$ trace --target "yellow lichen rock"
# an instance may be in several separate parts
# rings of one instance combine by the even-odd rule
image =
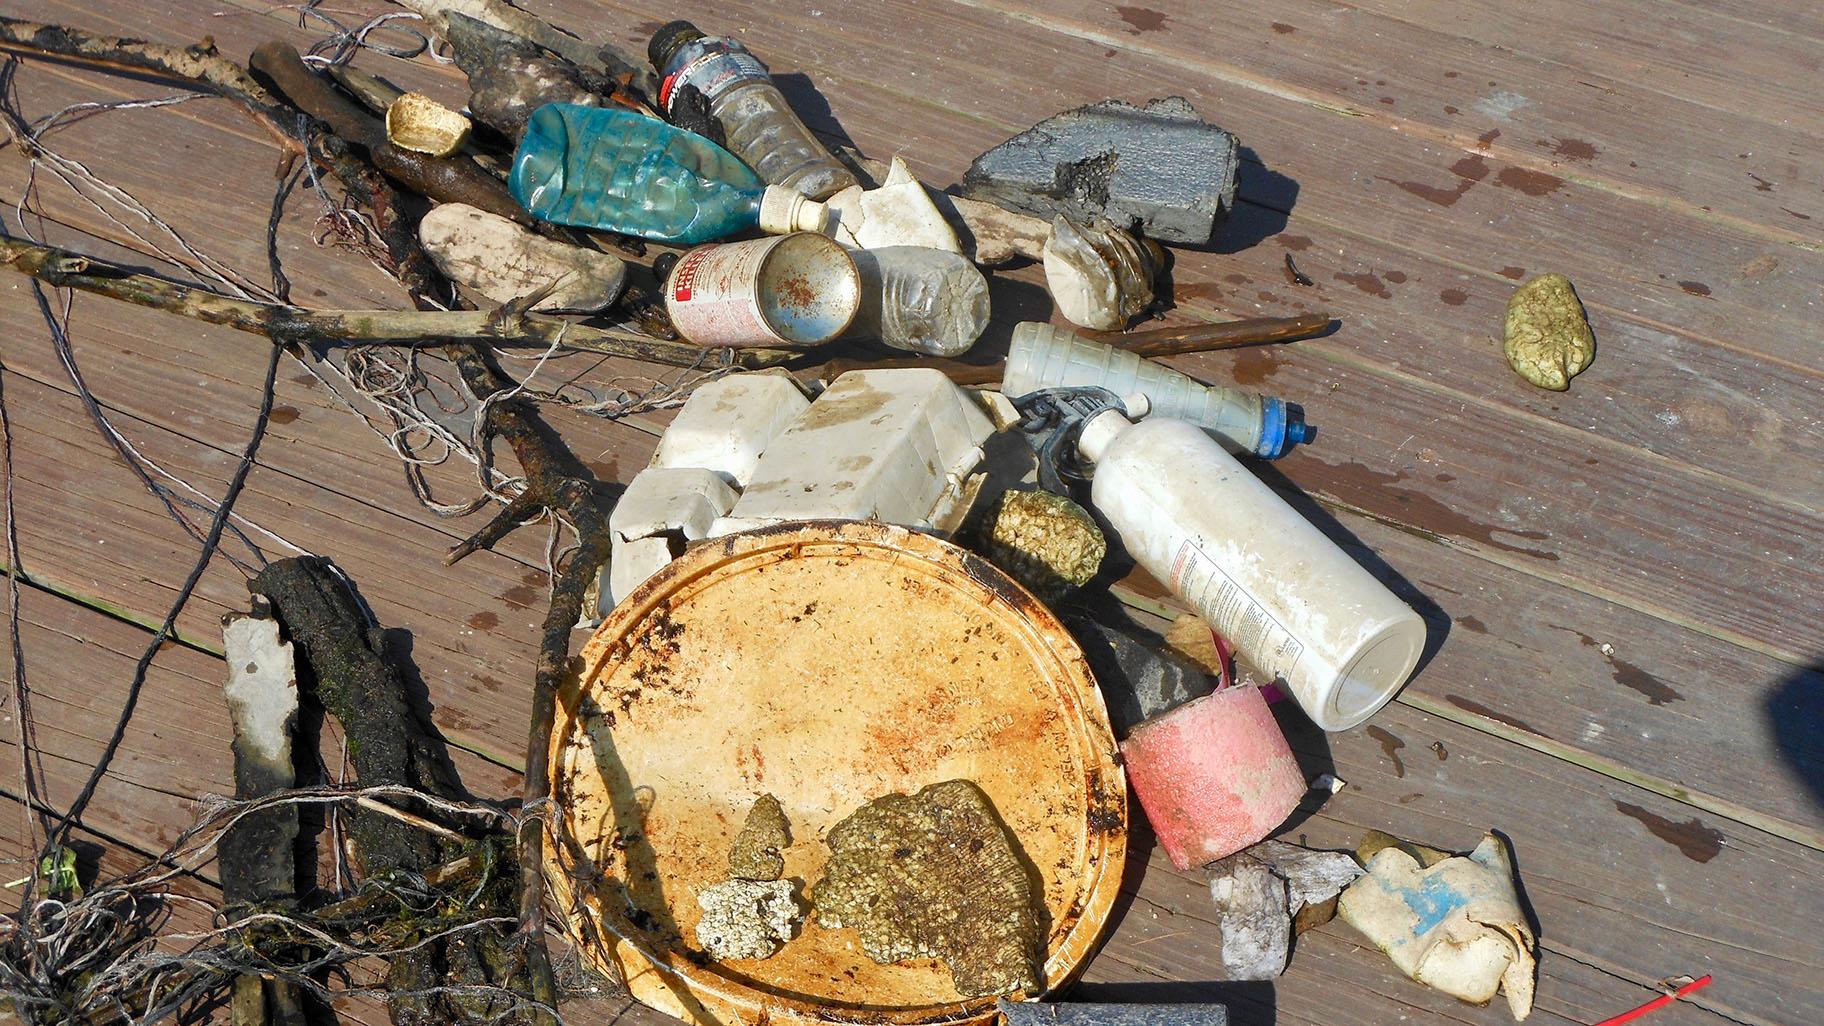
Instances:
[[[1504,350],[1511,367],[1527,381],[1548,390],[1567,391],[1569,380],[1589,366],[1594,356],[1595,344],[1583,307],[1569,279],[1560,273],[1540,275],[1522,285],[1511,298],[1506,309]]]

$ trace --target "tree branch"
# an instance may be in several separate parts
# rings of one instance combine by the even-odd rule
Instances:
[[[73,288],[267,337],[281,343],[329,342],[356,345],[444,342],[449,339],[487,340],[497,345],[544,348],[554,345],[680,367],[732,366],[755,368],[780,364],[802,355],[794,351],[769,349],[732,350],[721,356],[686,343],[661,340],[634,333],[583,325],[550,315],[454,310],[318,310],[239,299],[156,276],[138,273],[106,260],[14,239],[0,239],[0,262],[54,286]]]

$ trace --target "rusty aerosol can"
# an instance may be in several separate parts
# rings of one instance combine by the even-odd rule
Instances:
[[[699,246],[686,253],[671,272],[666,285],[666,305],[675,329],[686,339],[704,346],[812,346],[834,339],[850,326],[859,306],[861,282],[854,260],[839,244],[825,236],[809,231],[769,238]]]

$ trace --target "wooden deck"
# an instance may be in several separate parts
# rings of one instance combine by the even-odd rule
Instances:
[[[740,35],[769,62],[815,125],[880,158],[900,153],[933,185],[956,182],[974,155],[1049,113],[1106,97],[1184,96],[1247,146],[1239,209],[1211,252],[1177,252],[1173,322],[1328,309],[1344,327],[1322,341],[1181,360],[1184,369],[1302,401],[1321,438],[1274,468],[1276,481],[1426,613],[1437,643],[1407,691],[1361,730],[1294,738],[1311,768],[1331,768],[1349,786],[1289,828],[1292,839],[1349,848],[1367,827],[1463,850],[1490,827],[1509,835],[1542,935],[1537,1024],[1592,1023],[1650,998],[1660,978],[1714,973],[1715,985],[1649,1020],[1662,1026],[1824,1023],[1824,457],[1824,93],[1824,8],[1765,0],[1541,0],[1525,5],[1418,0],[1274,0],[1238,6],[1159,0],[1132,7],[1063,0],[824,0],[814,3],[535,0],[530,10],[638,53],[657,24],[677,16]],[[266,557],[318,551],[347,568],[384,624],[409,628],[428,693],[469,789],[486,798],[515,794],[546,577],[538,531],[445,570],[440,554],[474,527],[421,509],[379,437],[295,364],[282,370],[271,431],[238,509]],[[187,573],[196,547],[128,471],[85,414],[25,280],[0,275],[0,346],[24,589],[21,634],[53,803],[67,803],[103,744],[137,654]],[[1287,974],[1274,984],[1212,985],[1211,912],[1199,874],[1175,872],[1140,832],[1112,933],[1076,994],[1112,1000],[1227,1000],[1251,1024],[1506,1023],[1504,1008],[1469,1008],[1420,988],[1340,922],[1303,937]],[[69,332],[86,383],[140,454],[207,494],[221,494],[255,415],[265,347],[251,337],[78,295]],[[247,598],[240,572],[218,557],[156,664],[121,752],[84,821],[112,867],[161,848],[190,820],[195,796],[233,790],[217,620]],[[262,131],[215,100],[93,116],[52,137],[60,151],[125,189],[222,262],[261,279],[276,152]],[[266,0],[54,0],[6,12],[183,44],[207,35],[238,59],[264,38],[314,39]],[[1531,389],[1505,366],[1496,336],[1516,280],[1547,270],[1575,280],[1599,340],[1595,364],[1563,395]],[[319,204],[304,194],[288,207],[281,248],[300,303],[339,307],[400,305],[393,283],[354,255],[312,243]],[[16,82],[29,117],[84,101],[170,95],[170,85],[28,60]],[[663,416],[609,423],[556,413],[552,420],[600,477],[623,482],[650,457]],[[40,174],[49,241],[167,269],[93,206]],[[364,55],[362,66],[455,103],[464,98],[454,69]],[[996,332],[1047,310],[1031,269],[996,277]],[[25,160],[0,146],[0,197],[9,211],[25,186]],[[0,835],[22,847],[17,770],[6,771]],[[640,367],[566,357],[559,372],[599,381]],[[443,497],[467,498],[473,473],[453,464],[429,470]],[[379,9],[372,0],[325,4],[350,24]],[[619,1005],[577,1010],[572,1022],[609,1021]],[[1288,282],[1287,252],[1316,285]]]

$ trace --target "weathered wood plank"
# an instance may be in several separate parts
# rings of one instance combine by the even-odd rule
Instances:
[[[1622,80],[1671,98],[1688,99],[1733,115],[1739,122],[1788,125],[1816,136],[1824,134],[1824,109],[1818,105],[1815,84],[1824,67],[1824,39],[1818,38],[1816,12],[1801,4],[1783,9],[1793,22],[1810,24],[1809,35],[1783,17],[1773,25],[1720,16],[1708,5],[1677,3],[1631,3],[1605,7],[1600,14],[1569,0],[1550,0],[1530,6],[1525,18],[1508,5],[1451,5],[1422,1],[1410,3],[1363,0],[1353,6],[1424,29],[1442,29],[1544,64],[1543,75],[1570,80],[1593,75]],[[1377,17],[1373,22],[1385,34],[1398,36]]]

